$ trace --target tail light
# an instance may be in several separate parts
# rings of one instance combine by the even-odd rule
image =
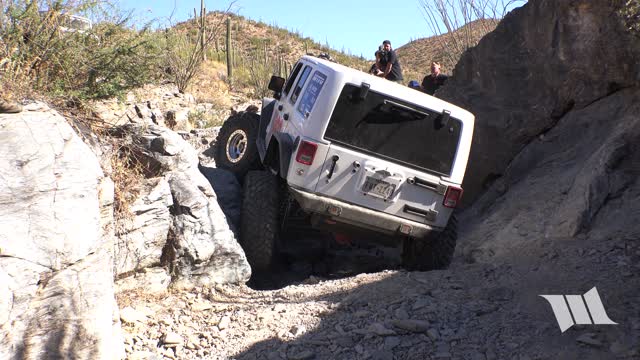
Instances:
[[[461,199],[463,194],[463,190],[462,188],[454,187],[451,186],[447,188],[443,202],[443,206],[450,208],[454,208],[457,206]]]
[[[317,144],[310,142],[306,141],[302,141],[298,149],[296,156],[296,161],[302,164],[308,165],[312,165],[316,152],[317,148]]]

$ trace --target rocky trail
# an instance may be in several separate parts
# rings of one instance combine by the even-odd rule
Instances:
[[[560,243],[549,241],[546,248],[534,257],[515,257],[496,264],[467,264],[460,255],[448,271],[408,272],[401,270],[386,270],[330,280],[312,276],[276,290],[254,290],[247,286],[220,285],[210,289],[194,288],[157,296],[121,293],[117,296],[121,309],[128,359],[174,358],[179,359],[392,359],[598,359],[609,358],[634,359],[639,357],[640,305],[633,297],[640,284],[640,248],[637,243],[622,239],[592,242],[589,250],[584,251],[585,239],[567,239]],[[561,284],[576,284],[569,292],[582,293],[596,285],[610,317],[620,325],[597,326],[574,326],[561,336],[551,309],[540,294],[561,292]]]

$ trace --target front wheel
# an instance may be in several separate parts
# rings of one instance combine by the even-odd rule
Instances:
[[[245,176],[240,235],[240,244],[243,248],[248,261],[255,276],[262,272],[271,270],[274,261],[276,242],[278,237],[280,205],[279,186],[278,178],[267,171],[249,171]]]
[[[215,154],[216,167],[226,169],[234,173],[239,180],[242,180],[248,171],[260,168],[259,154],[258,154],[256,142],[258,134],[259,118],[258,114],[246,112],[240,112],[227,119],[221,128],[217,138],[217,150]]]
[[[404,267],[409,270],[427,271],[429,270],[444,269],[448,267],[452,261],[457,241],[457,219],[455,214],[452,214],[445,228],[442,232],[431,232],[422,239],[410,238],[405,239],[403,243],[402,258],[402,262]]]

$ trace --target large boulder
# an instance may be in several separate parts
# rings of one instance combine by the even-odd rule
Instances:
[[[455,68],[454,73],[445,86],[438,91],[437,96],[468,109],[477,116],[471,153],[464,185],[466,205],[471,203],[496,179],[503,175],[509,163],[527,145],[553,128],[569,111],[582,109],[613,93],[636,85],[640,78],[640,52],[639,39],[628,32],[617,12],[623,1],[582,0],[578,1],[543,0],[530,2],[508,14],[493,32],[484,37],[478,45],[465,53]]]
[[[247,281],[252,273],[242,249],[236,240],[225,215],[218,204],[216,195],[211,185],[199,169],[198,155],[195,149],[176,133],[166,128],[151,124],[138,131],[134,131],[134,144],[142,153],[147,162],[146,167],[154,169],[154,173],[166,180],[170,189],[172,204],[169,208],[172,217],[166,242],[158,261],[165,265],[178,277],[182,284],[186,282],[195,285],[206,285],[214,283],[242,283]]]
[[[121,225],[116,234],[117,238],[115,249],[115,271],[117,276],[160,265],[163,249],[167,241],[167,237],[172,221],[170,208],[173,204],[170,186],[166,179],[159,177],[145,180],[138,190],[140,196],[129,206],[128,214],[123,216],[119,221]]]
[[[112,268],[113,225],[112,221],[113,183],[104,176],[96,157],[58,113],[38,102],[26,107],[24,113],[9,115],[0,114],[0,344],[0,358],[18,358],[22,359],[59,358],[96,359],[120,358],[124,355],[114,294]]]
[[[472,261],[493,261],[497,258],[508,259],[514,256],[532,251],[543,252],[547,240],[590,236],[602,239],[610,237],[637,239],[640,235],[640,223],[637,222],[640,165],[640,87],[620,91],[593,103],[583,109],[570,111],[560,122],[543,137],[534,140],[516,156],[504,173],[461,217],[462,252]]]

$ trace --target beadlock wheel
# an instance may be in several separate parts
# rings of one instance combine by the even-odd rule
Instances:
[[[231,171],[238,179],[242,183],[244,177],[248,171],[262,169],[256,143],[258,133],[259,115],[254,113],[240,112],[229,117],[222,126],[219,132],[216,142],[216,148],[214,156],[216,167]]]
[[[244,130],[238,129],[233,132],[230,136],[227,142],[226,147],[226,156],[228,160],[232,163],[236,163],[242,159],[247,149],[248,137]]]

